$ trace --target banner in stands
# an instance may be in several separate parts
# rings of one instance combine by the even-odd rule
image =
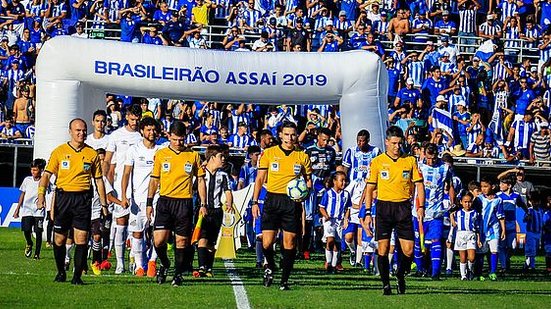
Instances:
[[[111,93],[132,96],[156,97],[169,99],[201,100],[228,103],[248,103],[273,105],[290,104],[339,104],[344,149],[355,146],[357,133],[362,129],[370,130],[372,144],[382,147],[387,126],[387,96],[388,78],[385,66],[376,54],[363,51],[351,51],[339,53],[246,53],[171,47],[98,40],[85,40],[63,36],[59,36],[47,41],[41,49],[36,65],[37,87],[36,133],[35,137],[34,156],[48,158],[52,148],[68,140],[67,125],[71,119],[78,117],[89,120],[96,109],[105,109],[105,93]]]
[[[20,218],[16,219],[13,218],[13,214],[17,206],[18,201],[20,193],[19,188],[4,187],[0,187],[0,227],[13,227],[20,228]]]

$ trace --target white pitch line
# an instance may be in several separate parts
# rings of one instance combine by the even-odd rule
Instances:
[[[241,279],[237,274],[235,266],[231,260],[224,260],[224,265],[229,277],[232,284],[233,290],[235,296],[236,304],[238,309],[249,309],[251,308],[247,294]]]

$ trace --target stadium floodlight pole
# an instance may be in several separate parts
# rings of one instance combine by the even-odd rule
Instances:
[[[98,40],[85,40],[63,36],[59,36],[47,41],[41,49],[36,65],[37,87],[36,130],[34,156],[47,157],[53,147],[66,139],[66,122],[75,117],[88,118],[96,109],[105,108],[104,96],[106,92],[125,95],[239,103],[272,104],[340,104],[340,108],[344,149],[354,145],[357,132],[366,128],[371,134],[371,142],[381,148],[384,143],[384,135],[387,125],[387,95],[388,79],[385,66],[376,54],[364,51],[355,51],[335,53],[243,53],[171,47]]]

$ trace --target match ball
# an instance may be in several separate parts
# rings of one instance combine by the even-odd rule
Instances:
[[[293,201],[300,202],[304,201],[308,195],[308,189],[305,180],[301,177],[302,178],[297,178],[293,179],[288,183],[287,188],[287,194]]]

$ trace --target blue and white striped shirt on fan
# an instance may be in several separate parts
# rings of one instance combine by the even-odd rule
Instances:
[[[425,78],[425,72],[424,63],[421,61],[412,61],[407,64],[408,72],[408,77],[413,79],[415,88],[416,87],[420,87],[423,85]]]
[[[496,35],[501,31],[501,27],[500,26],[495,24],[491,25],[490,25],[486,22],[482,24],[481,24],[479,28],[480,33],[487,35],[495,36]]]
[[[350,195],[347,191],[343,190],[337,193],[334,189],[330,189],[325,192],[320,202],[319,207],[325,209],[329,217],[338,220],[342,220],[345,214],[347,209],[352,206],[351,201]]]
[[[528,149],[529,144],[531,135],[535,132],[536,127],[534,122],[526,122],[522,119],[514,121],[511,127],[515,129],[515,134],[514,138],[513,145],[516,149]]]
[[[256,10],[252,10],[246,9],[243,14],[243,18],[246,24],[252,27],[255,27],[257,22],[261,19],[261,15],[260,11]]]
[[[473,210],[467,211],[463,209],[461,209],[455,213],[455,220],[457,224],[457,231],[469,231],[474,232],[478,231],[478,226],[479,216],[477,212]]]
[[[539,29],[537,25],[534,25],[532,29],[527,29],[527,27],[524,31],[524,34],[526,38],[533,39],[531,38],[537,39],[539,38],[541,34]],[[528,48],[537,48],[537,40],[533,42],[529,42],[525,41],[525,46]]]
[[[482,134],[482,127],[480,123],[476,123],[472,128],[470,132],[469,130],[467,133],[467,137],[468,145],[470,145],[474,144],[478,135]]]
[[[551,44],[549,45],[543,49],[540,49],[539,54],[539,61],[545,63],[550,57],[551,59]]]
[[[459,19],[460,17],[459,27],[458,31],[461,32],[472,34],[474,35],[476,27],[476,11],[478,10],[472,9],[460,9],[459,12]]]
[[[509,3],[509,2],[505,0],[497,7],[501,8],[501,21],[504,25],[506,19],[509,17],[513,17],[515,13],[517,13],[518,6],[515,2]]]
[[[256,145],[256,141],[253,138],[248,135],[246,135],[240,136],[236,134],[235,134],[230,137],[229,142],[232,143],[232,147],[236,148],[240,148],[242,149],[252,145]]]
[[[520,28],[518,27],[512,27],[508,26],[505,30],[505,34],[504,32],[505,38],[505,42],[504,47],[507,48],[519,48],[520,46],[520,40],[519,42],[520,36]]]

